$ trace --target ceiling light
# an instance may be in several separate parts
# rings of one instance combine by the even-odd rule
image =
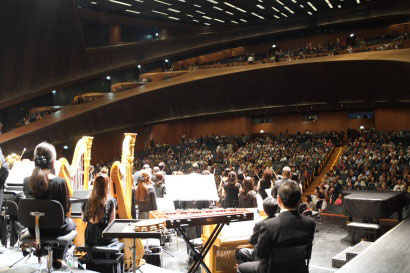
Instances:
[[[111,80],[111,77],[110,76],[106,76],[106,80],[109,80],[107,81]]]
[[[291,14],[295,14],[293,13],[295,12],[286,6],[283,7],[290,12]]]
[[[353,33],[351,33],[350,36],[352,38],[356,35]]]
[[[167,63],[170,61],[167,59],[163,60]]]
[[[96,5],[98,3],[96,2],[90,2],[91,4]]]
[[[226,13],[230,15],[235,15],[233,13],[225,10],[225,14]]]
[[[330,8],[333,8],[333,5],[328,1],[330,0],[325,0],[326,4],[327,3]]]
[[[275,18],[280,19],[280,17],[276,15],[274,15]]]
[[[57,91],[56,90],[52,90],[51,92],[52,94],[56,94]]]
[[[153,0],[156,2],[162,4],[171,6],[172,4],[159,0]]]
[[[356,0],[357,4],[360,4],[360,0]]]
[[[195,7],[201,8],[201,6],[200,5],[194,4]]]
[[[306,12],[310,15],[312,15],[312,13],[310,11]]]
[[[277,12],[281,12],[279,10],[274,7],[271,8]]]
[[[281,0],[277,0],[275,1],[282,5],[284,5],[283,2],[279,1]]]
[[[266,8],[261,5],[258,4],[255,6],[261,9],[265,9]]]
[[[142,66],[140,65],[137,66],[140,70]]]
[[[212,20],[212,18],[207,16],[201,16],[204,18],[210,20]]]
[[[213,0],[206,0],[209,2],[214,4],[218,4],[218,2]]]
[[[129,6],[133,6],[130,4],[126,3],[114,0],[109,0],[110,2],[122,5]]]
[[[315,11],[317,11],[317,9],[311,2],[307,2],[310,7]]]
[[[296,0],[292,0],[293,3],[297,4],[297,1]]]
[[[193,19],[194,22],[198,22],[199,24],[199,21],[195,19]]]
[[[241,19],[239,20],[246,23],[248,21],[244,19]]]
[[[142,3],[144,3],[144,1],[142,0],[134,0],[134,1]]]
[[[184,0],[177,0],[180,2],[187,2]]]
[[[223,11],[223,9],[219,7],[215,6],[213,6],[213,8],[218,10]]]
[[[131,13],[140,14],[140,12],[138,11],[130,10],[128,9],[124,11]]]
[[[203,12],[198,10],[195,10],[195,12],[202,14],[207,14]]]
[[[152,10],[153,13],[155,13],[167,16],[169,15],[167,13],[159,12],[161,11]]]
[[[229,6],[238,10],[244,13],[246,13],[246,11],[234,5],[227,2],[224,2],[225,5]]]
[[[285,17],[289,17],[287,15],[281,12],[281,15]]]
[[[303,8],[305,7],[301,4],[300,7]]]
[[[276,48],[276,44],[274,44],[273,43],[272,48]]]
[[[261,19],[266,19],[264,17],[253,12],[251,12],[251,14]]]
[[[341,8],[341,5],[338,5],[338,8]]]
[[[263,0],[257,0],[262,3],[263,3]]]
[[[231,20],[232,23],[237,24],[239,23],[233,20]]]
[[[175,9],[169,8],[168,9],[168,10],[176,13],[180,13],[180,11]]]
[[[214,20],[222,23],[225,23],[225,21],[215,18],[214,19]]]
[[[189,17],[194,17],[194,16],[190,14],[185,14]]]
[[[180,20],[180,19],[175,17],[169,16],[168,17],[169,19],[176,20]]]
[[[209,26],[210,25],[212,24],[208,23],[204,23],[204,24]]]

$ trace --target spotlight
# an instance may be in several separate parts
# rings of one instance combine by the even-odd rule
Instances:
[[[155,33],[155,36],[158,37],[159,37],[159,33]]]
[[[276,48],[276,44],[274,44],[273,43],[272,48]]]
[[[170,61],[167,59],[165,59],[165,63],[168,63]]]
[[[63,148],[64,150],[68,150],[68,146],[66,144]]]
[[[140,65],[139,65],[137,66],[139,70],[142,66]]]
[[[50,93],[55,94],[56,94],[56,92],[58,91],[54,90]]]
[[[111,77],[110,76],[106,76],[106,80],[111,80]]]
[[[264,130],[260,130],[260,133],[264,133]]]
[[[364,126],[360,126],[360,128],[362,131],[365,127]]]
[[[352,38],[356,35],[353,33],[351,33],[350,36]]]

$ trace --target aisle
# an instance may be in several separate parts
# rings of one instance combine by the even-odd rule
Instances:
[[[333,167],[338,161],[343,152],[345,148],[344,146],[340,147],[336,147],[333,152],[327,163],[322,170],[319,175],[315,177],[313,181],[309,186],[303,193],[303,196],[310,195],[314,194],[315,188],[319,185],[323,178]]]

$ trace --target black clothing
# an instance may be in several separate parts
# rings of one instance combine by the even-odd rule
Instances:
[[[62,205],[64,214],[66,216],[69,211],[71,206],[69,196],[67,185],[65,179],[58,177],[49,180],[49,185],[47,190],[41,196],[35,199],[49,199],[58,201]],[[75,224],[71,218],[66,217],[64,223],[61,227],[53,229],[44,229],[40,230],[41,236],[47,236],[54,237],[66,235],[75,229]],[[34,198],[29,185],[30,177],[24,178],[23,191],[26,197],[30,198]],[[34,229],[29,228],[29,231],[32,236],[35,236]]]
[[[90,223],[89,206],[89,201],[85,202],[82,207],[83,215],[83,221],[88,223],[85,232],[85,244],[90,246],[99,245],[108,245],[112,243],[116,239],[102,239],[102,231],[109,225],[110,216],[112,212],[116,206],[116,202],[114,198],[108,198],[105,205],[104,210],[104,215],[102,220],[98,223]]]
[[[253,191],[249,191],[247,195],[244,195],[240,194],[239,197],[239,208],[256,208],[257,206],[256,196],[256,192],[252,190]]]
[[[259,182],[259,194],[261,195],[262,199],[263,200],[268,197],[268,196],[265,190],[270,188],[272,184],[272,181],[270,180],[261,179]]]
[[[138,206],[139,211],[139,215],[138,218],[141,219],[148,219],[149,217],[149,211],[157,210],[157,204],[155,192],[154,188],[151,186],[149,186],[148,189],[148,196],[145,201],[140,201],[136,200],[136,202]]]
[[[255,250],[256,256],[261,259],[258,269],[258,272],[268,272],[270,254],[274,248],[281,247],[286,247],[312,244],[315,231],[316,222],[312,219],[298,214],[297,211],[286,211],[281,213],[280,213],[278,217],[272,218],[261,223],[260,233]],[[283,266],[274,269],[274,273],[290,272],[294,273],[305,272],[306,267],[296,264],[298,265],[290,265],[290,267]]]
[[[274,182],[274,187],[272,189],[271,193],[274,198],[277,199],[277,196],[279,188],[282,184],[288,181],[292,181],[288,178],[283,178]]]
[[[239,204],[239,196],[240,184],[236,182],[235,184],[231,184],[228,182],[226,182],[223,187],[226,195],[225,196],[225,208],[237,208]]]

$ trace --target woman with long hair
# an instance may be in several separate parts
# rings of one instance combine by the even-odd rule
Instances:
[[[268,196],[266,192],[266,189],[272,188],[273,184],[272,185],[273,171],[270,169],[268,168],[264,170],[262,177],[263,178],[259,181],[257,189],[259,194],[261,195],[262,199],[264,199]]]
[[[36,146],[34,153],[34,159],[35,167],[31,176],[24,179],[23,190],[26,197],[38,199],[49,199],[58,201],[62,206],[65,217],[63,225],[58,228],[52,229],[44,229],[40,230],[41,236],[50,237],[56,237],[66,235],[75,229],[75,224],[72,219],[66,216],[70,209],[71,205],[69,199],[68,187],[65,179],[56,176],[55,173],[54,165],[56,158],[56,151],[54,146],[46,142],[42,142]],[[56,270],[62,267],[62,258],[67,249],[60,249],[58,248],[53,250],[53,266]],[[30,228],[29,231],[31,236],[35,236],[35,230]]]
[[[225,195],[225,202],[224,207],[227,208],[237,208],[239,204],[239,192],[241,187],[239,183],[237,181],[236,175],[234,171],[231,171],[228,176],[228,180],[224,183],[223,187]]]
[[[250,177],[246,177],[243,182],[242,184],[242,188],[239,194],[239,208],[256,208],[257,206],[256,192],[254,190],[254,186],[253,179]]]
[[[151,183],[150,176],[147,172],[143,171],[138,177],[138,185],[135,194],[135,199],[138,206],[139,212],[138,219],[149,219],[149,211],[157,210],[157,203],[156,199],[155,190]]]
[[[102,239],[102,232],[115,218],[115,211],[116,203],[115,199],[108,196],[108,189],[109,177],[100,175],[94,179],[93,188],[91,193],[87,201],[83,204],[82,211],[83,221],[88,223],[85,232],[85,243],[90,246],[97,245],[106,245],[110,244],[114,240],[108,239]]]

